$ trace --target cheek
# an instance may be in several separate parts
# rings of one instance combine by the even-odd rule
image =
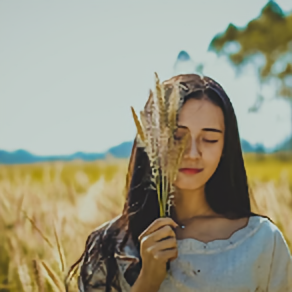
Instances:
[[[183,189],[195,189],[200,187],[207,183],[208,179],[209,180],[216,170],[220,161],[222,153],[222,149],[221,145],[217,145],[220,147],[213,147],[205,148],[202,154],[202,165],[204,169],[202,172],[192,176],[183,174],[179,172],[177,176],[177,178],[175,182],[176,187]]]
[[[206,167],[210,168],[214,168],[216,169],[220,161],[222,154],[222,148],[220,144],[220,147],[216,147],[208,149],[202,154],[202,159],[205,166]]]
[[[220,161],[222,155],[223,145],[222,143],[218,144],[214,147],[206,148],[205,150],[202,154],[203,165],[205,166],[206,174],[207,172],[209,177],[208,180],[211,177],[217,168]]]

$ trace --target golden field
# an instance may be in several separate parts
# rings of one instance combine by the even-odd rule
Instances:
[[[0,292],[20,292],[65,291],[63,281],[64,275],[68,268],[82,253],[87,236],[96,227],[102,223],[118,215],[122,209],[125,196],[124,189],[127,166],[127,160],[118,160],[110,159],[106,161],[86,162],[77,161],[65,163],[61,162],[27,165],[20,165],[10,166],[0,165]],[[252,201],[253,211],[270,216],[283,233],[292,251],[292,160],[290,156],[261,155],[245,154],[245,162],[252,194]]]

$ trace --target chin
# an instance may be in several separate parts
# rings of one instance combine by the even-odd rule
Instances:
[[[179,174],[177,178],[177,179],[174,184],[176,188],[183,190],[195,190],[201,188],[204,184],[201,179],[199,180],[193,179],[195,178],[190,178],[184,177],[184,176]]]
[[[189,190],[189,191],[198,189],[202,186],[193,185],[183,184],[175,184],[176,188],[178,188],[180,190]]]
[[[174,184],[176,188],[183,190],[195,190],[202,187],[203,184],[198,183],[194,183],[194,181],[190,182],[179,180],[181,181],[178,181]]]

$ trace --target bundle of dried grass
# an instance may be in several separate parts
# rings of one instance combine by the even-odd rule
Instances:
[[[140,122],[136,113],[132,106],[131,108],[137,131],[137,143],[138,147],[143,147],[148,155],[152,172],[151,180],[154,184],[157,192],[160,209],[160,218],[169,215],[173,195],[175,191],[174,182],[177,176],[178,170],[189,135],[188,131],[181,139],[176,139],[175,134],[177,130],[177,117],[182,105],[183,101],[180,97],[178,85],[173,87],[170,97],[166,97],[164,87],[160,81],[156,72],[155,89],[154,94],[151,90],[149,100],[143,111],[140,112]]]

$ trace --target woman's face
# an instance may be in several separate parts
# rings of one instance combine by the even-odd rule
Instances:
[[[204,99],[199,100],[190,98],[183,106],[178,117],[178,123],[179,127],[175,135],[178,139],[183,136],[186,131],[189,131],[189,139],[182,160],[175,184],[178,189],[193,190],[203,187],[213,174],[218,166],[222,154],[224,143],[224,133],[225,129],[224,122],[224,116],[220,107],[213,104],[211,101]],[[196,169],[202,170],[196,173]]]

